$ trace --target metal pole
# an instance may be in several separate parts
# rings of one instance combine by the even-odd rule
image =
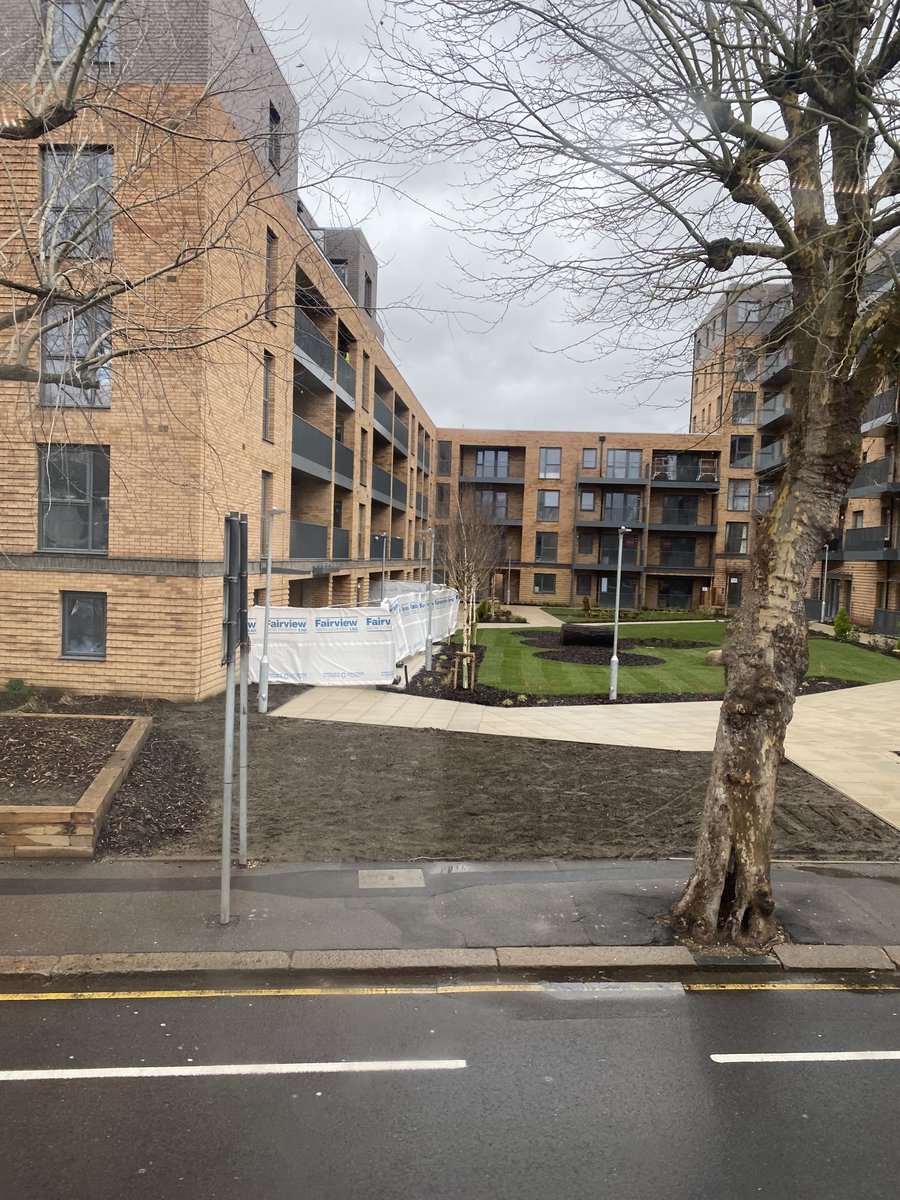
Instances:
[[[270,609],[271,605],[271,591],[273,544],[272,534],[274,517],[283,514],[285,510],[276,508],[268,509],[266,514],[267,530],[267,559],[263,637],[259,674],[258,697],[258,711],[263,714],[267,713],[268,697],[269,670],[268,649]]]
[[[240,866],[246,867],[248,859],[247,843],[248,807],[248,746],[249,636],[247,618],[247,579],[248,531],[247,514],[240,514],[240,551],[239,584],[240,595],[239,632],[240,641],[239,742],[239,848],[238,861]]]
[[[829,545],[827,541],[824,548],[824,563],[822,579],[822,590],[820,620],[823,624],[826,619],[826,594],[828,565]]]
[[[432,670],[433,652],[433,587],[434,565],[434,528],[425,531],[425,536],[430,535],[431,540],[430,549],[430,567],[427,592],[428,599],[426,644],[425,649],[425,668],[428,673]]]
[[[231,832],[232,816],[235,704],[235,664],[233,658],[227,665],[226,680],[225,741],[224,750],[224,775],[222,821],[221,878],[220,899],[220,924],[227,925],[230,921]]]
[[[386,597],[385,585],[386,581],[386,561],[387,539],[387,534],[382,534],[382,560],[381,583],[381,600],[384,601]]]
[[[623,540],[625,535],[631,531],[627,527],[621,527],[618,532],[618,551],[616,585],[614,617],[614,632],[613,651],[610,664],[609,699],[614,702],[617,698],[618,666],[619,665],[617,652],[618,646],[619,614],[620,604],[623,549]]]
[[[506,600],[507,608],[510,604],[511,590],[511,548],[508,553],[508,570],[507,577]]]

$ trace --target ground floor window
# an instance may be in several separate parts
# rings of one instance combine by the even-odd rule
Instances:
[[[535,594],[555,594],[556,590],[556,574],[550,573],[537,573],[534,575],[533,590]]]
[[[106,654],[107,597],[105,593],[72,592],[61,592],[62,608],[62,656],[66,657],[104,659]]]
[[[590,596],[592,591],[592,576],[584,574],[576,575],[576,594]]]

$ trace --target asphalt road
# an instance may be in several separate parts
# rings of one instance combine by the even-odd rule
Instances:
[[[900,1166],[900,991],[778,990],[687,991],[675,985],[508,985],[487,991],[446,990],[272,995],[113,994],[86,998],[0,1000],[0,1194],[22,1200],[245,1200],[450,1200],[743,1199],[791,1200],[895,1197]],[[722,1055],[816,1055],[815,1061],[731,1061]],[[846,1052],[871,1056],[839,1061],[820,1056]]]

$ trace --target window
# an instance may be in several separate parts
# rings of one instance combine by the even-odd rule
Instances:
[[[580,493],[579,502],[580,511],[585,512],[594,512],[596,505],[596,493],[592,491],[584,491]]]
[[[274,322],[276,302],[277,248],[278,239],[272,230],[267,228],[266,235],[265,280],[264,315]]]
[[[343,501],[339,499],[335,499],[333,502],[333,527],[338,529],[342,528],[343,512]]]
[[[346,288],[348,284],[348,260],[344,259],[332,258],[329,261],[339,279]]]
[[[274,357],[269,351],[264,351],[262,365],[262,391],[263,395],[262,418],[262,436],[264,440],[274,441],[274,417],[272,401],[272,385],[274,365]]]
[[[577,550],[580,555],[589,555],[593,553],[594,547],[594,535],[589,532],[585,533],[583,532],[578,534],[577,541]]]
[[[365,505],[361,504],[358,507],[357,549],[357,558],[362,559],[366,557],[365,550],[365,535],[366,513]],[[359,594],[357,590],[357,603]],[[359,589],[359,582],[357,585]]]
[[[737,319],[738,323],[754,323],[759,320],[760,312],[760,301],[756,300],[740,300],[737,304]]]
[[[751,480],[730,479],[728,486],[728,509],[734,511],[749,511],[750,507],[751,487]]]
[[[476,477],[485,478],[509,478],[509,451],[485,449],[476,451]]]
[[[69,372],[110,352],[111,310],[108,301],[77,315],[71,307],[58,306],[48,310],[45,326],[41,341],[41,369],[44,376]],[[94,372],[85,372],[94,386],[80,386],[75,383],[59,383],[42,381],[40,388],[40,404],[57,407],[108,407],[110,402],[110,365],[107,361]]]
[[[747,381],[755,379],[757,373],[758,351],[756,347],[742,347],[735,350],[735,378],[739,381]]]
[[[42,242],[44,254],[50,257],[109,258],[112,253],[112,215],[113,159],[111,149],[100,147],[71,147],[48,145],[41,148],[42,194],[44,213]]]
[[[62,609],[62,658],[106,659],[107,593],[63,591],[61,595]]]
[[[747,523],[727,522],[725,534],[725,552],[729,554],[744,555],[748,553],[748,531],[749,527]]]
[[[774,499],[775,490],[772,482],[759,482],[757,492],[756,512],[761,515],[767,512],[771,506]]]
[[[635,494],[623,492],[607,492],[604,499],[603,518],[608,521],[614,521],[618,524],[627,526],[641,523],[641,513],[640,496]]]
[[[273,506],[272,501],[273,473],[263,471],[261,475],[260,506],[261,513],[260,536],[260,557],[264,558],[268,555],[269,535],[271,524],[271,520],[269,516],[269,511]]]
[[[369,274],[365,272],[364,277],[364,307],[369,314],[372,315],[374,306],[373,285],[373,281]]]
[[[508,493],[504,491],[496,491],[492,489],[477,489],[475,493],[475,500],[476,510],[478,514],[488,519],[495,518],[501,520],[505,520],[508,514]]]
[[[451,473],[452,455],[452,442],[448,441],[438,441],[438,447],[436,469],[437,475],[444,476],[449,476]]]
[[[561,448],[555,447],[541,447],[539,453],[539,478],[561,479]]]
[[[852,528],[856,529],[863,528],[864,524],[864,512],[861,510],[857,510],[852,513]]]
[[[555,594],[556,590],[556,575],[552,573],[547,574],[535,573],[533,581],[533,590],[534,594]]]
[[[555,563],[557,561],[558,537],[557,533],[537,533],[535,539],[535,562]]]
[[[281,163],[282,118],[276,107],[270,101],[269,106],[267,153],[269,162],[276,171],[280,171]]]
[[[663,496],[661,514],[663,524],[675,524],[683,526],[696,525],[698,521],[698,500],[696,496]]]
[[[450,484],[444,483],[436,483],[435,488],[435,515],[436,519],[447,519],[449,515]]]
[[[593,470],[597,468],[598,462],[598,452],[596,448],[584,448],[582,451],[582,460],[581,464],[583,469],[588,470]]]
[[[615,479],[630,478],[637,479],[641,477],[642,467],[642,452],[638,450],[619,450],[612,449],[607,452],[606,477]]]
[[[46,19],[50,37],[50,58],[53,63],[61,63],[81,45],[90,21],[97,9],[96,0],[46,0]],[[94,47],[93,61],[97,64],[107,65],[115,62],[115,49],[116,37],[114,21],[106,29]]]
[[[39,446],[39,550],[107,553],[108,545],[109,452],[106,446],[57,445]]]
[[[559,521],[559,506],[560,492],[556,490],[539,490],[537,500],[537,521]]]
[[[584,574],[576,574],[576,595],[592,595],[592,579],[590,575]]]
[[[752,468],[753,442],[753,436],[733,435],[730,442],[730,466],[734,468]]]
[[[365,428],[360,430],[360,450],[359,473],[359,481],[361,485],[366,485],[368,477],[368,459],[369,455],[368,440],[368,432]]]
[[[369,397],[369,355],[363,351],[362,360],[362,407],[364,411],[369,411],[370,404]]]
[[[756,415],[756,397],[754,392],[738,391],[732,394],[732,423],[737,424],[754,424]]]

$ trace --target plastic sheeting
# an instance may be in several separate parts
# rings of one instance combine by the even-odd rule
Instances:
[[[396,664],[425,648],[428,612],[427,590],[390,595],[380,606],[364,608],[306,608],[274,607],[270,609],[268,649],[270,682],[300,683],[332,686],[392,683],[396,673]],[[436,586],[433,590],[432,640],[445,640],[456,629],[459,601],[455,590]],[[258,682],[265,611],[261,605],[249,610],[248,623],[251,644],[249,666],[251,682]]]

